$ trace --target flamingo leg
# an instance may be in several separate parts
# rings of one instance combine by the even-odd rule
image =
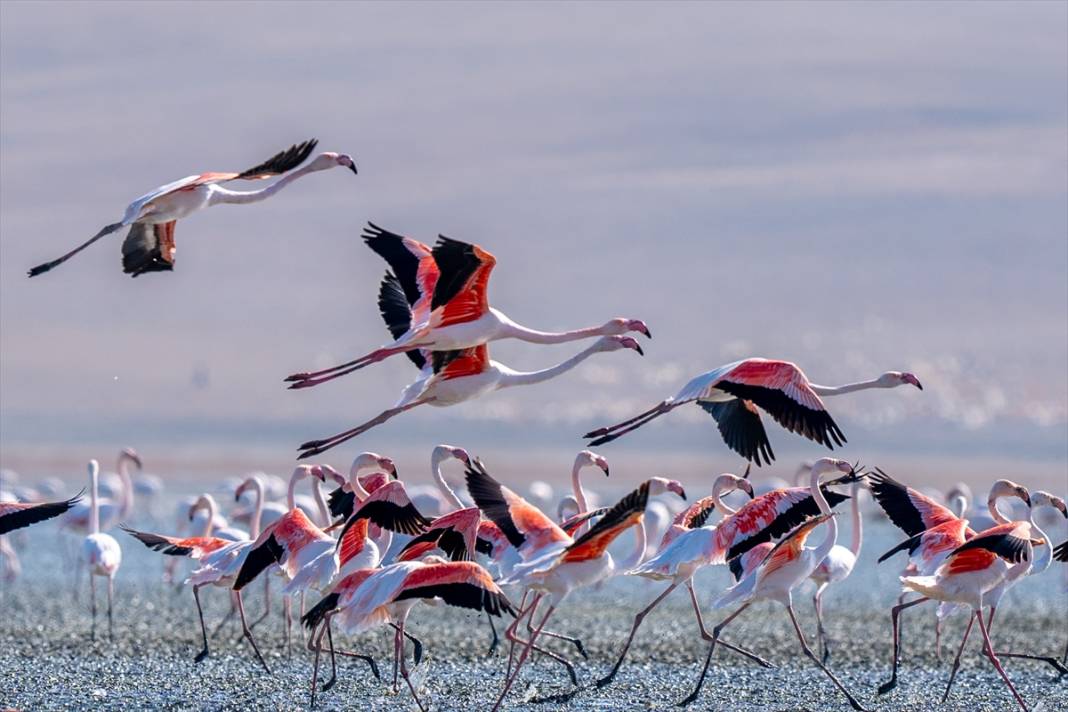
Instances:
[[[417,691],[410,678],[405,657],[403,653],[404,630],[405,622],[404,618],[402,618],[398,627],[397,640],[400,646],[399,650],[400,654],[400,666],[401,674],[409,688],[413,698],[421,712],[425,712],[426,709],[420,700]]]
[[[244,636],[248,639],[255,653],[256,657],[269,675],[271,671],[267,665],[255,641],[247,622],[243,604],[243,600],[241,592],[237,592],[237,597],[238,609],[241,621]]]
[[[547,622],[555,610],[555,606],[550,605],[540,624],[533,632],[532,636],[524,647],[516,663],[515,668],[507,679],[501,693],[493,707],[491,712],[497,712],[510,689],[517,678],[522,666],[528,657],[538,637],[544,628]],[[532,613],[534,608],[540,601],[542,596],[537,596],[532,606]]]
[[[697,683],[693,691],[685,698],[678,703],[677,706],[686,706],[696,700],[699,695],[708,671],[713,654],[722,630],[734,619],[750,606],[752,602],[747,602],[740,607],[713,628],[711,641],[709,647],[708,653]]]
[[[306,600],[306,591],[301,591],[300,598],[300,607],[298,619],[299,620],[303,618],[305,612]],[[298,625],[298,628],[301,634],[301,642],[305,643],[306,641],[304,626]]]
[[[230,601],[230,609],[224,618],[219,623],[213,631],[211,637],[214,639],[226,625],[228,623],[235,617],[237,612],[236,608],[235,593],[231,590]],[[194,588],[194,592],[198,586]],[[255,623],[253,623],[251,627],[255,625]]]
[[[826,663],[830,656],[827,636],[822,617],[822,594],[827,584],[821,584],[816,590],[813,599],[814,606],[817,623],[818,645],[822,662]]]
[[[943,622],[943,619],[936,615],[935,628],[935,645],[936,659],[942,660],[941,642]]]
[[[954,659],[949,680],[942,699],[942,704],[945,704],[947,700],[956,675],[959,667],[960,660],[974,622],[974,617],[969,616],[969,622],[964,633],[958,652]]]
[[[487,613],[487,620],[491,629],[492,635],[491,643],[486,656],[493,656],[499,644],[499,637],[493,621],[493,616]]]
[[[308,643],[309,650],[314,648],[315,655],[314,657],[313,674],[311,684],[311,688],[310,707],[314,708],[316,700],[316,693],[321,651],[321,641],[324,631],[327,627],[329,623],[324,622],[318,630],[313,633],[312,638]],[[333,667],[333,673],[331,681],[336,677],[336,662],[332,653],[331,660]],[[331,644],[331,654],[333,651]]]
[[[718,640],[718,645],[744,656],[755,662],[765,668],[774,668],[774,665],[753,652],[740,646],[733,645],[721,637]],[[712,636],[705,628],[698,600],[693,585],[692,577],[687,583],[691,599],[701,635],[704,640],[711,642]]]
[[[202,631],[203,645],[203,649],[195,656],[194,660],[197,664],[209,656],[209,647],[207,634],[199,594],[200,584],[193,586],[193,593],[197,608],[200,625]]]
[[[92,619],[91,640],[96,640],[96,616],[97,612],[96,605],[96,597],[95,576],[91,571],[89,575],[91,594],[91,607]]]
[[[373,428],[406,411],[429,402],[434,399],[430,397],[417,400],[405,405],[387,409],[374,418],[361,425],[349,430],[324,439],[305,442],[297,448],[301,451],[297,459],[305,459],[322,453]]]
[[[863,712],[865,709],[844,686],[840,681],[813,652],[807,643],[793,611],[792,605],[787,605],[787,611],[799,640],[805,655],[815,663],[832,681],[847,699],[853,709]]]
[[[594,447],[605,444],[645,425],[673,409],[676,405],[663,402],[650,411],[644,417],[640,416],[620,424],[594,431],[584,437],[593,437],[593,433],[598,433],[602,431],[606,433],[588,443],[588,447]],[[625,426],[616,431],[621,425]]]
[[[897,674],[900,658],[900,614],[905,609],[919,604],[929,600],[926,596],[906,603],[900,603],[892,608],[891,612],[892,616],[893,640],[892,673],[891,679],[879,687],[878,694],[885,694],[896,687],[897,683]]]
[[[29,271],[28,276],[33,277],[48,271],[61,264],[103,237],[116,231],[124,226],[124,222],[120,222],[109,224],[104,227],[95,235],[87,241],[56,259],[39,265],[34,267]]]
[[[508,664],[506,670],[506,677],[511,675],[512,666],[513,666],[516,641],[516,632],[522,618],[532,611],[525,606],[530,593],[529,589],[524,591],[518,607],[519,613],[506,630],[506,637],[510,642]]]
[[[585,434],[582,438],[595,438],[603,436],[621,428],[632,424],[655,413],[667,405],[665,400],[651,408],[629,419],[613,425],[596,429]]]
[[[631,630],[620,654],[610,672],[595,683],[598,688],[602,688],[607,685],[613,680],[621,666],[626,656],[637,630],[643,622],[644,618],[670,594],[677,586],[679,582],[674,582],[661,593],[645,608],[640,611],[635,615]]]
[[[1009,653],[997,652],[996,655],[1000,658],[1010,658],[1027,659],[1045,662],[1053,667],[1060,675],[1064,675],[1068,674],[1068,668],[1063,663],[1059,662],[1053,657],[1021,653]],[[992,624],[997,606],[992,606],[987,624],[988,633],[992,628]]]
[[[114,641],[113,628],[113,599],[114,579],[113,575],[108,577],[108,589],[107,593],[108,597],[108,622],[109,640]]]
[[[264,577],[264,596],[265,608],[263,613],[255,620],[250,624],[250,628],[254,628],[258,624],[264,620],[269,616],[271,608],[270,587],[270,575]]]
[[[292,618],[292,600],[288,595],[283,597],[283,602],[285,618],[285,645],[289,654],[292,655],[292,642],[291,638]]]
[[[985,651],[996,669],[1003,679],[1022,709],[1027,712],[1028,708],[1022,697],[1019,694],[1004,670],[995,652],[987,631],[987,627],[982,618],[982,612],[981,609],[975,612],[984,641]]]
[[[378,349],[354,360],[318,371],[293,374],[285,378],[285,382],[291,383],[289,389],[301,389],[316,386],[346,375],[378,362],[382,361],[392,356],[412,350],[416,350],[433,344],[413,344],[402,347],[386,347]]]
[[[583,658],[588,660],[588,655],[585,649],[583,641],[579,638],[568,636],[547,630],[542,632],[542,636],[556,639],[568,642],[574,645]],[[527,621],[527,629],[528,633],[533,633],[533,628],[532,623],[533,615]]]

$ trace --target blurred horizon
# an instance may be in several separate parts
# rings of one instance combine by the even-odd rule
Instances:
[[[119,447],[132,445],[174,477],[226,467],[291,467],[298,443],[353,427],[391,405],[417,372],[399,357],[308,392],[285,391],[284,375],[349,359],[389,340],[375,303],[385,264],[358,239],[367,221],[430,243],[439,233],[480,244],[499,259],[490,285],[490,303],[524,325],[553,331],[597,324],[616,316],[645,319],[654,334],[643,359],[630,352],[598,355],[564,377],[446,409],[418,408],[326,455],[335,464],[368,449],[424,464],[436,442],[452,442],[525,473],[544,468],[564,479],[586,431],[643,411],[697,374],[746,355],[795,360],[815,382],[831,385],[872,378],[887,370],[912,370],[925,386],[832,398],[827,405],[850,442],[836,454],[926,478],[1007,476],[1064,490],[1068,474],[1068,9],[1064,3],[507,4],[215,4],[2,3],[0,14],[0,466],[50,475],[93,456],[109,463]],[[107,238],[53,272],[29,281],[25,270],[70,249],[119,217],[128,202],[158,185],[201,171],[240,170],[313,135],[320,149],[351,153],[361,172],[329,171],[304,178],[261,205],[213,208],[179,222],[176,271],[131,279],[120,272],[118,235]],[[639,473],[665,462],[692,475],[741,467],[705,413],[689,406],[601,450],[617,470]],[[585,347],[494,342],[492,357],[519,370],[547,367]],[[777,465],[760,471],[789,478],[799,461],[828,453],[768,422]]]

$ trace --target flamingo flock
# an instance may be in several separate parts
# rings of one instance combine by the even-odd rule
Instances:
[[[691,402],[712,416],[724,444],[747,462],[743,475],[722,473],[692,502],[679,480],[646,475],[612,506],[602,506],[581,481],[582,470],[596,468],[614,484],[606,457],[589,449],[577,453],[571,471],[571,493],[555,503],[544,481],[523,489],[462,447],[440,443],[430,453],[431,486],[400,479],[393,459],[368,450],[354,457],[346,475],[324,462],[297,464],[288,481],[254,472],[182,503],[173,527],[134,525],[135,493],[148,503],[158,498],[164,481],[143,474],[140,454],[121,450],[115,477],[102,477],[96,459],[88,462],[88,499],[12,502],[0,494],[0,556],[18,566],[8,533],[58,517],[60,537],[83,536],[78,570],[88,571],[92,637],[96,639],[96,579],[107,579],[108,634],[115,638],[115,587],[124,556],[116,529],[166,558],[165,582],[180,580],[192,590],[201,647],[191,658],[197,664],[212,654],[200,593],[205,586],[224,590],[232,608],[215,633],[236,614],[252,656],[266,675],[272,672],[253,630],[270,616],[271,581],[281,584],[287,648],[291,646],[294,607],[309,658],[309,700],[313,705],[338,684],[337,655],[364,660],[376,685],[382,676],[373,655],[334,644],[385,627],[393,634],[393,692],[400,694],[401,679],[419,710],[430,708],[412,671],[423,663],[424,647],[411,614],[419,603],[457,607],[485,614],[492,633],[489,656],[501,645],[494,619],[504,619],[505,662],[492,711],[507,707],[530,659],[539,656],[564,668],[572,685],[567,691],[541,700],[559,704],[605,687],[632,671],[624,663],[644,622],[677,587],[685,586],[706,656],[682,707],[701,700],[706,680],[718,647],[762,668],[775,667],[738,638],[728,641],[724,632],[753,605],[765,600],[782,606],[802,656],[852,709],[866,710],[865,694],[846,684],[834,670],[823,599],[856,569],[865,535],[860,499],[865,490],[906,539],[878,559],[908,556],[889,617],[890,679],[874,693],[887,695],[898,685],[904,610],[929,602],[939,652],[943,620],[963,609],[969,620],[949,671],[942,701],[948,700],[973,623],[979,625],[984,655],[1021,709],[1029,709],[1002,661],[1013,658],[1034,659],[1068,675],[1068,657],[998,649],[994,617],[1008,590],[1068,558],[1064,543],[1055,548],[1032,514],[1040,508],[1068,516],[1063,498],[1001,478],[993,483],[988,500],[989,523],[967,510],[971,494],[959,489],[947,505],[883,472],[826,455],[797,472],[808,480],[791,487],[773,478],[754,489],[751,466],[772,466],[776,459],[761,413],[786,430],[830,450],[847,447],[847,438],[822,399],[865,390],[923,386],[911,372],[887,371],[869,380],[835,386],[818,385],[791,361],[749,357],[695,376],[673,395],[629,419],[585,433],[589,448],[601,447]],[[645,354],[634,333],[651,340],[651,330],[641,319],[614,317],[596,325],[554,332],[524,326],[490,304],[489,283],[498,260],[483,246],[439,235],[432,246],[368,222],[361,239],[388,265],[375,301],[391,340],[333,368],[292,374],[283,380],[293,390],[308,390],[402,354],[419,370],[394,403],[360,425],[299,445],[297,461],[318,457],[417,407],[449,407],[505,388],[534,385],[563,376],[597,354],[628,350]],[[358,173],[351,155],[325,151],[309,161],[318,143],[311,138],[243,172],[202,172],[162,186],[131,202],[121,217],[63,256],[29,269],[30,278],[48,272],[110,233],[129,228],[121,249],[123,272],[135,276],[175,269],[175,222],[214,205],[260,203],[307,174],[343,166]],[[586,686],[561,643],[588,659],[584,639],[552,631],[548,624],[566,614],[568,600],[611,579],[666,583],[634,616],[609,670]],[[505,338],[541,345],[589,341],[571,357],[544,369],[520,372],[490,358],[489,344]],[[797,617],[794,596],[811,583],[816,626],[814,650]],[[722,564],[732,583],[722,590],[703,591],[697,572]],[[244,598],[255,580],[263,580],[263,613],[250,621]],[[848,500],[852,538],[840,541],[837,508]],[[224,184],[279,178],[259,191],[234,191]],[[463,485],[448,482],[442,468],[452,459],[463,468]],[[728,614],[707,628],[701,598]],[[1012,519],[999,504],[1014,499],[1026,506],[1026,518]],[[323,654],[330,657],[330,680],[319,682]],[[724,501],[734,491],[748,498],[738,507]],[[626,553],[615,542],[626,535],[635,539]]]

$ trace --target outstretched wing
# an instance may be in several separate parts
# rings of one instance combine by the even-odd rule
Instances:
[[[398,339],[408,331],[411,325],[412,315],[411,308],[400,281],[394,274],[387,272],[380,286],[378,304],[382,318],[394,339]],[[426,365],[426,356],[421,350],[414,349],[404,353],[420,370]]]
[[[195,560],[236,542],[216,537],[190,537],[184,538],[162,535],[134,530],[124,526],[120,526],[121,529],[140,541],[148,548],[166,555],[187,557]]]
[[[554,542],[571,543],[571,538],[560,527],[541,511],[493,478],[479,460],[475,459],[468,466],[465,475],[469,493],[483,514],[497,526],[514,548],[519,549],[528,542],[539,548],[546,544]]]
[[[348,520],[339,537],[339,543],[344,540],[347,531],[362,519],[367,519],[380,527],[403,534],[418,535],[425,531],[431,520],[422,515],[411,501],[401,481],[394,479],[370,494]]]
[[[923,494],[895,480],[877,467],[874,473],[869,474],[869,482],[872,495],[893,523],[910,537],[916,536],[924,531],[958,519],[949,509]]]
[[[431,304],[431,311],[444,307],[439,325],[444,326],[477,319],[488,311],[487,282],[497,261],[493,255],[476,245],[440,236],[432,252],[440,273],[435,287]]]
[[[758,411],[752,401],[737,398],[724,402],[698,401],[698,404],[716,420],[720,434],[727,446],[748,460],[760,466],[762,456],[765,464],[771,464],[775,457]]]
[[[315,148],[318,142],[313,138],[291,147],[278,153],[265,161],[251,168],[225,179],[259,180],[282,174],[295,168],[305,161]]]
[[[413,306],[421,299],[428,297],[432,294],[438,278],[438,269],[429,247],[419,241],[393,233],[369,222],[361,235],[369,248],[386,260],[402,288],[408,305]]]
[[[150,224],[137,222],[132,224],[122,246],[123,271],[135,277],[148,272],[173,271],[176,248],[174,234],[176,220],[165,223]]]
[[[639,523],[644,513],[649,498],[649,482],[645,481],[636,489],[624,497],[615,505],[594,525],[584,534],[567,547],[560,557],[559,562],[585,561],[600,556],[617,536],[628,528]]]
[[[14,530],[20,528],[64,514],[80,500],[81,494],[70,499],[58,502],[32,503],[4,502],[0,503],[0,536]]]

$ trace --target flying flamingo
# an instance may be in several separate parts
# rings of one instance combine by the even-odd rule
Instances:
[[[142,467],[141,457],[133,450],[128,448],[120,452],[117,463],[118,476],[123,484],[121,498],[118,502],[109,499],[97,498],[97,515],[100,530],[109,530],[131,515],[134,503],[134,491],[132,479],[129,470],[130,465],[135,465],[139,471]],[[90,504],[83,501],[71,508],[62,521],[62,527],[80,534],[89,534],[90,512]]]
[[[92,637],[95,641],[96,625],[96,587],[95,580],[97,576],[108,577],[108,614],[109,638],[113,640],[113,600],[114,578],[121,564],[122,552],[118,542],[108,534],[100,532],[100,527],[97,496],[98,486],[99,466],[97,460],[90,460],[88,467],[90,482],[89,534],[85,538],[82,545],[82,557],[88,566],[91,594],[92,626]]]
[[[955,549],[932,575],[905,576],[900,579],[903,585],[929,599],[970,606],[972,613],[955,660],[943,699],[943,704],[947,698],[959,665],[960,658],[974,622],[978,621],[984,640],[985,652],[1021,707],[1026,712],[1028,708],[1004,670],[990,640],[986,624],[983,619],[984,594],[1003,582],[1013,566],[1030,562],[1033,555],[1032,547],[1046,542],[1032,538],[1033,527],[1029,521],[1010,521],[978,533]]]
[[[454,405],[508,387],[531,385],[549,380],[569,371],[596,353],[630,349],[642,353],[640,346],[633,338],[625,336],[605,336],[574,356],[552,367],[532,372],[515,371],[500,363],[490,360],[487,346],[483,345],[460,351],[432,352],[433,367],[424,369],[419,378],[405,389],[396,405],[361,425],[328,438],[305,442],[298,448],[301,452],[297,459],[305,459],[326,451],[404,412],[425,404],[437,407]]]
[[[62,515],[80,502],[81,493],[68,500],[53,502],[0,502],[0,536],[20,528],[24,527]]]
[[[909,538],[879,557],[880,563],[900,551],[907,551],[911,560],[903,575],[931,575],[938,569],[952,552],[976,535],[967,520],[959,518],[949,509],[923,494],[895,480],[880,469],[868,475],[871,491],[876,501],[895,525],[904,531]],[[880,686],[879,693],[883,695],[896,687],[901,648],[900,635],[900,615],[906,609],[928,601],[926,596],[907,602],[900,600],[891,610],[893,649],[891,678]],[[997,503],[1003,497],[1017,497],[1027,503],[1031,500],[1025,487],[1001,478],[992,485],[988,499],[988,508],[998,524],[1010,521],[998,510]],[[936,619],[936,634],[940,632],[940,626]]]
[[[245,204],[258,202],[271,197],[296,179],[313,172],[341,166],[356,172],[354,161],[349,155],[325,152],[303,168],[293,172],[264,189],[250,192],[233,191],[223,187],[224,183],[234,180],[254,180],[265,179],[291,171],[307,159],[318,143],[314,138],[279,153],[262,163],[242,172],[211,172],[190,176],[160,187],[138,198],[128,206],[121,220],[105,226],[92,238],[59,258],[32,268],[28,276],[33,277],[53,269],[98,240],[124,227],[132,226],[122,245],[123,271],[135,277],[148,272],[173,270],[175,255],[175,222],[205,208],[220,204]]]
[[[784,428],[832,449],[843,444],[846,438],[825,408],[820,396],[833,396],[874,388],[892,388],[908,384],[923,389],[914,374],[890,371],[872,380],[832,387],[813,384],[795,363],[757,358],[750,358],[722,366],[694,378],[673,396],[634,417],[620,423],[588,432],[584,438],[595,438],[588,444],[592,447],[609,442],[644,425],[686,403],[695,402],[716,420],[720,434],[729,448],[758,465],[771,463],[775,458],[760,416],[760,409],[765,411]]]
[[[693,702],[699,694],[717,643],[723,629],[753,603],[759,600],[771,600],[779,602],[785,607],[805,655],[829,677],[855,710],[864,709],[838,679],[811,650],[795,617],[792,602],[792,591],[809,578],[814,570],[828,555],[836,543],[837,527],[833,513],[820,485],[820,479],[823,474],[835,472],[844,473],[848,478],[858,477],[853,466],[844,461],[832,458],[822,458],[813,465],[810,475],[810,492],[821,514],[801,523],[769,549],[765,557],[712,604],[716,609],[737,603],[743,604],[714,627],[708,655],[697,684],[692,693],[680,703],[684,705]],[[807,549],[804,545],[809,534],[819,525],[824,523],[828,526],[826,536],[817,547]]]
[[[419,351],[452,351],[473,348],[498,339],[513,338],[537,344],[556,344],[597,336],[622,335],[633,330],[652,338],[648,328],[641,320],[616,318],[602,325],[561,332],[546,332],[530,329],[514,322],[501,312],[489,306],[487,293],[489,277],[496,263],[495,257],[481,247],[441,236],[433,249],[418,241],[389,232],[371,223],[362,234],[366,244],[387,261],[391,269],[380,286],[379,307],[394,342],[356,359],[321,371],[295,374],[284,380],[294,383],[290,388],[307,388],[336,378],[403,352],[422,370],[428,357]]]
[[[406,621],[410,611],[419,601],[437,599],[448,605],[484,611],[491,615],[514,614],[510,602],[486,570],[476,563],[467,561],[450,562],[434,555],[420,561],[399,562],[372,573],[338,599],[334,609],[321,615],[330,619],[336,617],[342,633],[353,635],[387,623],[395,623],[394,657],[417,705],[421,710],[425,709],[409,676],[403,648]],[[313,614],[314,610],[305,617],[307,627],[312,628],[319,622]]]
[[[477,459],[466,471],[468,490],[483,513],[499,527],[523,559],[500,585],[518,584],[535,592],[532,602],[520,611],[506,633],[508,640],[524,646],[514,667],[510,669],[504,687],[493,709],[499,708],[557,606],[576,588],[591,585],[611,575],[616,565],[606,548],[627,528],[641,525],[642,514],[650,496],[670,491],[685,499],[684,489],[678,482],[661,478],[647,480],[613,507],[586,533],[575,540],[538,509],[490,476]],[[533,619],[540,603],[547,596],[551,602],[544,616],[525,642],[517,636],[517,628],[525,617]],[[645,548],[645,536],[640,534],[634,553],[621,569],[628,569],[637,563]]]
[[[857,480],[852,484],[850,492],[851,502],[851,521],[852,525],[850,546],[846,547],[836,543],[827,556],[815,569],[810,577],[817,585],[813,598],[813,602],[817,620],[818,646],[821,651],[821,659],[825,664],[830,656],[827,633],[823,624],[822,605],[822,595],[829,585],[839,583],[848,577],[854,568],[862,545],[863,533],[863,525],[859,505],[859,494],[862,480]]]
[[[651,603],[636,614],[630,633],[612,670],[596,682],[598,688],[608,685],[618,673],[636,633],[646,616],[681,584],[686,583],[701,634],[707,641],[712,639],[705,629],[696,593],[693,586],[693,578],[697,571],[708,563],[714,548],[715,525],[705,524],[717,506],[726,514],[734,514],[735,510],[724,504],[719,497],[739,489],[753,497],[752,487],[747,479],[727,473],[721,475],[714,481],[711,496],[698,500],[678,515],[664,536],[657,554],[626,573],[654,580],[672,582]],[[741,653],[768,667],[769,663],[736,646],[723,642],[726,647]]]

